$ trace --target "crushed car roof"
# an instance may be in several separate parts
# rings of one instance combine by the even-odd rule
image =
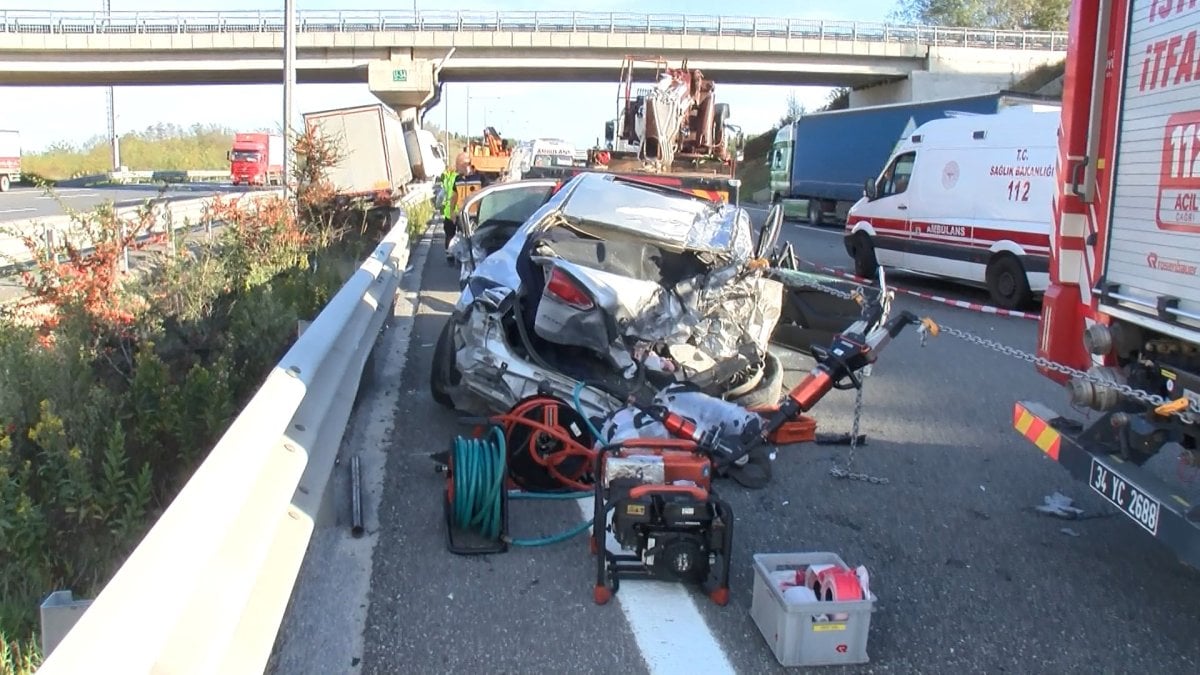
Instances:
[[[568,219],[582,225],[588,223],[625,231],[642,238],[652,239],[669,246],[691,250],[730,254],[736,257],[748,257],[751,249],[749,214],[736,206],[717,203],[651,184],[608,174],[586,172],[576,176],[560,213]]]

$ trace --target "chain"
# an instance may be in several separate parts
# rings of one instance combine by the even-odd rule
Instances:
[[[850,451],[846,463],[842,466],[834,465],[830,470],[830,475],[835,478],[861,481],[879,485],[884,485],[890,482],[888,478],[874,476],[864,473],[850,471],[855,458],[859,435],[861,413],[863,405],[863,392],[864,386],[858,386],[856,390],[856,394],[850,441]],[[870,373],[865,369],[859,385],[865,385],[865,379]]]
[[[937,323],[935,334],[943,332],[952,336],[1014,358],[1106,388],[1115,390],[1124,396],[1144,402],[1157,408],[1169,402],[1166,398],[1107,378],[1099,377],[971,333]],[[858,386],[856,393],[849,454],[845,465],[831,467],[829,474],[835,478],[861,481],[880,485],[889,484],[889,479],[851,471],[858,443],[860,421],[863,404],[863,386]],[[826,286],[811,279],[792,277],[791,281],[843,299],[862,301],[861,291],[847,292]],[[1191,413],[1200,414],[1200,401],[1189,399],[1189,406],[1179,410],[1172,410],[1167,414],[1180,415]],[[921,346],[924,346],[929,329],[923,325],[920,331]],[[786,276],[788,272],[799,271],[776,267],[775,272],[781,272]],[[880,299],[890,305],[890,294]],[[869,373],[869,367],[863,371],[863,381]]]
[[[1142,402],[1157,408],[1171,401],[1158,394],[1154,394],[1108,378],[1099,377],[1009,346],[940,323],[936,325],[939,332],[943,332],[963,340],[1056,372],[1109,389],[1115,390],[1122,395]],[[835,297],[857,300],[863,296],[857,292],[847,292],[825,286],[814,280],[805,278],[792,280]],[[1200,401],[1189,398],[1189,405],[1183,409],[1169,411],[1168,415],[1200,414]],[[921,338],[923,346],[927,334],[922,330]],[[883,298],[886,303],[891,298]]]
[[[1096,376],[1002,344],[998,342],[938,323],[938,330],[973,344],[979,345],[1018,359],[1110,389],[1114,389],[1123,395],[1157,407],[1169,402],[1169,400],[1159,395],[1136,389],[1127,384]],[[1200,402],[1191,399],[1189,405],[1186,409],[1173,412],[1170,414],[1182,414],[1187,412],[1200,413]]]

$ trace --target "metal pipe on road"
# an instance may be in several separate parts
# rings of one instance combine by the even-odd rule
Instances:
[[[364,531],[362,503],[361,478],[361,469],[360,458],[357,454],[352,456],[350,465],[351,481],[351,532],[354,537],[361,537]]]

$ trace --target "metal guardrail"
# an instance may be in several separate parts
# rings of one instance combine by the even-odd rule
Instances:
[[[416,11],[297,11],[297,31],[301,33],[370,33],[384,31],[515,32],[579,32],[672,35],[735,36],[882,43],[900,43],[997,49],[1066,50],[1067,32],[1031,31],[1011,31],[863,22],[784,18],[569,11]],[[0,10],[0,33],[61,34],[283,33],[284,13],[276,11],[165,12],[115,11],[110,13],[21,10]]]
[[[52,249],[60,249],[67,241],[84,251],[89,251],[92,246],[77,222],[72,216],[66,214],[15,221],[0,222],[0,271],[25,265],[33,261],[32,256],[19,235],[34,233]],[[161,234],[169,229],[174,232],[200,225],[207,207],[216,197],[209,196],[200,198],[168,200],[150,199],[159,216],[149,234]],[[225,199],[237,196],[242,202],[283,194],[281,189],[219,195]],[[114,209],[118,217],[127,218],[135,216],[143,205],[134,205]]]
[[[407,218],[402,217],[296,341],[153,527],[41,666],[40,675],[93,672],[98,664],[127,673],[176,672],[233,673],[264,671],[314,528],[368,355],[390,311],[409,256]]]
[[[232,178],[229,170],[189,170],[187,171],[118,171],[110,172],[104,175],[109,181],[122,183],[141,182],[165,182],[169,183],[188,182],[228,181]]]

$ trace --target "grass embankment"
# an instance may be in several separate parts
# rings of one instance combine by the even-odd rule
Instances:
[[[234,196],[213,206],[213,217],[225,224],[213,239],[153,256],[147,270],[136,276],[118,272],[123,249],[163,244],[162,240],[136,241],[156,224],[150,211],[139,217],[116,217],[109,206],[78,216],[78,224],[97,245],[88,257],[68,248],[50,256],[39,239],[26,240],[38,263],[22,278],[28,299],[0,317],[0,484],[0,673],[29,673],[38,666],[37,606],[51,591],[69,589],[82,597],[95,597],[185,483],[297,335],[298,321],[313,319],[378,240],[388,222],[357,210],[336,208],[322,172],[340,153],[315,138],[297,140],[298,171],[295,207],[276,195],[246,207]],[[426,204],[409,212],[419,234],[431,208]]]
[[[221,127],[196,125],[186,130],[173,125],[156,125],[145,130],[122,135],[119,143],[121,163],[132,170],[155,171],[219,170],[228,167],[227,153],[232,146],[235,131]],[[64,143],[56,144],[43,152],[26,154],[22,158],[22,170],[24,174],[50,181],[64,180],[80,176],[100,174],[112,170],[111,147],[106,138],[98,138],[79,146]]]

